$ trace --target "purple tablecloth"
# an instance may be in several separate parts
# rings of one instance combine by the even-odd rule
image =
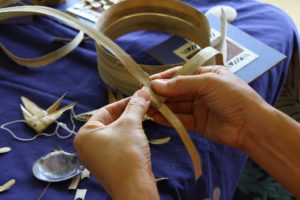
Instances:
[[[63,59],[44,67],[35,69],[18,66],[0,51],[0,124],[23,118],[20,109],[20,96],[26,96],[45,109],[64,93],[68,92],[63,105],[73,102],[78,102],[75,108],[75,113],[80,113],[95,109],[107,104],[107,91],[97,72],[96,54],[93,41],[85,41],[74,51]],[[213,199],[213,190],[218,187],[221,192],[220,199],[226,200],[231,199],[237,186],[240,174],[243,169],[247,156],[235,149],[209,141],[196,134],[190,133],[202,157],[203,169],[203,176],[196,182],[194,181],[192,165],[187,152],[177,134],[172,128],[166,128],[147,121],[144,126],[149,139],[171,136],[172,139],[170,143],[158,146],[151,146],[152,162],[153,171],[156,177],[166,177],[170,178],[157,184],[162,199]],[[280,63],[250,84],[267,102],[273,103],[285,78],[294,50],[298,48],[296,30],[290,19],[282,12],[274,7],[249,0],[229,1],[213,0],[191,1],[186,2],[204,12],[211,7],[220,4],[230,5],[237,9],[239,15],[233,24],[258,39],[286,55],[287,59]],[[32,174],[32,165],[35,160],[58,147],[73,153],[72,138],[66,139],[60,139],[56,136],[50,137],[39,137],[35,140],[30,142],[21,142],[16,140],[6,131],[0,129],[0,147],[5,146],[13,147],[11,152],[0,156],[0,185],[12,178],[16,179],[16,184],[7,192],[0,195],[0,199],[14,200],[25,199],[36,199],[47,184],[34,178]],[[70,38],[75,35],[75,31],[43,17],[34,17],[34,24],[20,25],[0,25],[0,41],[17,55],[29,58],[38,56],[58,48],[62,44],[53,42],[54,37]],[[166,34],[149,33],[142,31],[119,39],[118,43],[137,60],[144,63],[156,63],[144,52],[168,38]],[[52,183],[46,193],[44,199],[74,199],[75,191],[67,190],[70,180],[59,183]],[[110,199],[93,177],[80,181],[79,188],[88,189],[86,199]],[[24,124],[20,123],[9,126],[18,136],[27,137],[34,135],[33,131]],[[59,120],[64,122],[69,120],[67,113]],[[82,124],[76,122],[77,128]]]

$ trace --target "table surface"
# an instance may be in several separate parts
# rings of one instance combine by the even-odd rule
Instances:
[[[76,114],[96,109],[107,104],[107,92],[106,87],[98,75],[97,68],[96,54],[93,41],[87,40],[66,57],[45,67],[34,69],[17,65],[0,52],[0,124],[23,118],[20,109],[20,96],[25,96],[34,101],[43,108],[47,108],[64,93],[69,92],[61,104],[65,105],[72,102],[78,102],[75,108]],[[191,132],[192,138],[202,156],[203,170],[203,175],[198,181],[194,181],[192,165],[187,153],[177,134],[173,129],[160,126],[151,122],[146,122],[144,125],[148,139],[160,138],[168,136],[173,137],[169,143],[157,146],[151,145],[152,167],[156,178],[166,177],[170,179],[158,183],[158,188],[162,199],[213,199],[213,192],[215,188],[220,188],[220,199],[228,200],[232,198],[245,163],[247,156],[238,150],[209,141]],[[286,59],[250,84],[266,101],[272,104],[278,95],[281,86],[286,76],[294,51],[298,46],[298,38],[295,27],[287,15],[274,7],[250,0],[228,1],[212,0],[184,1],[203,12],[211,7],[220,4],[233,6],[238,12],[238,16],[233,24],[256,38],[286,55]],[[35,160],[58,147],[70,152],[75,152],[72,143],[73,138],[61,139],[56,136],[48,137],[42,136],[31,142],[21,142],[16,140],[6,131],[0,129],[0,147],[5,146],[13,147],[11,152],[0,156],[0,184],[14,178],[17,182],[9,191],[0,195],[0,199],[36,199],[48,184],[35,179],[32,173],[32,166]],[[33,24],[19,25],[0,25],[0,42],[17,55],[28,58],[39,56],[58,48],[62,45],[53,41],[54,37],[72,38],[76,34],[73,30],[44,17],[35,17]],[[121,37],[117,42],[139,62],[148,63],[156,63],[145,52],[149,49],[167,39],[169,35],[143,31]],[[70,180],[51,184],[43,199],[74,199],[75,191],[67,190]],[[86,199],[110,199],[102,188],[92,176],[91,178],[80,181],[79,188],[88,189]],[[22,122],[8,126],[20,137],[31,137],[35,133]],[[69,124],[69,117],[66,113],[60,120]],[[76,122],[77,129],[83,124]],[[66,134],[63,130],[59,130],[61,134]],[[50,126],[49,132],[54,128]]]

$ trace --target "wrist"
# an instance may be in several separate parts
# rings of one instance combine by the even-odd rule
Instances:
[[[102,168],[97,169],[100,171],[95,173],[96,177],[112,198],[112,199],[116,200],[120,199],[124,200],[131,199],[129,200],[142,199],[159,199],[156,183],[155,179],[152,172],[151,165],[150,161],[148,161],[141,156],[137,156],[137,154],[130,154],[127,156],[116,157],[115,162],[109,170],[105,170],[107,173],[104,174],[100,172]]]
[[[263,101],[259,103],[256,103],[249,109],[250,111],[247,117],[246,123],[243,129],[241,130],[240,134],[242,135],[239,148],[243,151],[247,153],[252,150],[251,149],[253,146],[253,142],[266,140],[269,137],[268,134],[274,127],[274,122],[272,118],[274,118],[277,114],[277,110],[266,102],[264,101]]]
[[[296,121],[280,111],[270,106],[262,105],[262,107],[264,112],[259,112],[254,116],[253,123],[249,123],[249,127],[245,128],[245,137],[243,145],[241,149],[253,159],[256,163],[284,186],[296,195],[300,196],[298,188],[300,177],[299,167],[300,163],[299,158],[300,150],[299,146],[300,136],[300,124],[296,122]]]
[[[118,184],[112,188],[111,189],[111,194],[110,194],[113,200],[138,200],[143,199],[148,200],[146,199],[152,200],[159,199],[158,191],[156,186],[156,182],[152,172],[147,171],[143,170],[135,170],[134,172],[130,173],[127,174],[126,178],[122,177],[122,181],[118,182]]]

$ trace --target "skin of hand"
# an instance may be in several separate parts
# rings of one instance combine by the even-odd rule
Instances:
[[[257,93],[244,82],[224,68],[216,66],[201,67],[191,76],[181,76],[170,79],[180,68],[173,69],[153,76],[152,87],[153,91],[162,96],[167,98],[167,103],[171,109],[175,112],[186,128],[201,133],[206,137],[217,142],[241,149],[274,178],[297,197],[300,198],[300,172],[299,168],[300,164],[300,148],[299,144],[300,138],[300,124],[286,115],[265,102]],[[170,125],[157,111],[151,110],[147,114],[153,117],[156,122],[165,125]]]
[[[142,119],[149,107],[151,95],[146,89],[141,89],[135,93],[132,97],[122,100],[99,109],[79,131],[74,140],[74,145],[77,150],[82,163],[91,171],[113,199],[159,199],[155,180],[152,173],[151,166],[149,145],[142,126]]]
[[[226,68],[218,66],[211,66],[207,67],[201,67],[197,69],[194,75],[188,76],[180,76],[170,79],[181,67],[178,67],[153,76],[152,87],[153,91],[162,96],[167,97],[167,104],[183,123],[187,129],[204,134],[204,136],[217,142],[240,148],[243,144],[244,136],[243,131],[247,125],[251,110],[258,104],[266,104],[262,98],[251,88],[245,83],[226,69]],[[148,114],[157,122],[164,125],[169,125],[165,118],[157,112],[151,109]]]

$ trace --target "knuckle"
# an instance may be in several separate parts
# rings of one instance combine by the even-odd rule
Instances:
[[[93,133],[93,129],[94,130],[98,128],[99,128],[99,122],[95,121],[88,121],[81,127],[75,136],[73,142],[74,147],[77,149],[81,149],[85,142],[88,138],[91,133]]]
[[[130,125],[131,124],[135,124],[137,122],[137,118],[133,115],[127,115],[123,118],[123,122],[126,124]]]
[[[210,81],[215,81],[217,78],[216,74],[212,72],[208,73],[207,72],[205,79],[206,77],[206,81],[212,82]]]
[[[215,72],[218,74],[227,73],[225,74],[230,73],[231,73],[228,67],[222,66],[215,66]]]
[[[210,87],[212,86],[216,86],[220,84],[221,84],[222,80],[221,81],[222,77],[221,77],[217,74],[212,72],[208,72],[210,73],[205,74],[205,77],[203,77],[205,81],[205,85]]]
[[[90,120],[89,122],[88,120],[80,130],[89,130],[99,128],[100,122],[94,120]]]
[[[179,75],[174,78],[170,80],[172,81],[168,82],[168,86],[172,86],[177,87],[175,86],[181,85],[184,80],[184,76],[180,75]]]
[[[132,96],[131,100],[129,101],[128,106],[139,107],[143,108],[146,107],[146,103],[145,100],[144,100],[140,97],[136,96]]]

